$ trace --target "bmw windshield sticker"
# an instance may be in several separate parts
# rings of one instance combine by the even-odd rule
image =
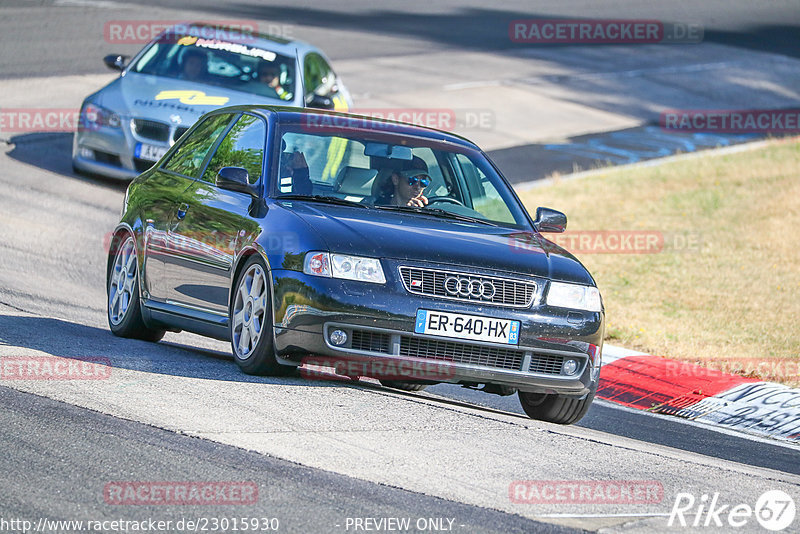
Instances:
[[[135,99],[134,104],[135,106],[139,106],[155,108],[167,108],[179,111],[185,111],[193,113],[200,113],[195,108],[177,103],[173,102],[149,100]]]
[[[155,96],[155,100],[168,100],[175,99],[184,104],[206,105],[217,106],[221,106],[225,104],[229,101],[229,97],[219,96],[210,96],[201,91],[193,90],[165,90],[160,92]]]
[[[205,39],[191,36],[187,36],[178,40],[178,44],[186,46],[192,45],[199,47],[211,49],[220,50],[236,53],[253,57],[258,57],[270,62],[274,61],[277,56],[274,52],[244,45],[242,44],[232,43],[215,39]]]

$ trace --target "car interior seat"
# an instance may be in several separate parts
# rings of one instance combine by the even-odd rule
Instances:
[[[344,166],[337,174],[333,191],[338,194],[346,196],[357,196],[361,199],[372,194],[372,186],[378,171],[375,169],[367,169],[350,166]]]

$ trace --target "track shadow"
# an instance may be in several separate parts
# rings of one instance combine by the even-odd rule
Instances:
[[[234,363],[230,353],[187,346],[170,342],[154,343],[116,337],[106,329],[88,326],[54,318],[32,316],[0,315],[0,345],[22,348],[23,354],[16,355],[5,350],[7,356],[29,356],[31,350],[68,359],[107,358],[112,370],[116,368],[165,375],[233,382],[332,387],[343,384],[319,380],[306,380],[298,376],[286,377],[257,377],[243,374]]]
[[[230,382],[290,385],[301,387],[355,387],[376,393],[404,397],[411,401],[419,402],[423,399],[445,406],[468,408],[488,414],[499,414],[527,418],[507,409],[471,403],[467,399],[406,392],[381,386],[373,379],[353,380],[330,373],[300,372],[288,377],[263,377],[246,375],[238,369],[230,353],[169,342],[153,343],[115,337],[108,330],[54,318],[0,314],[0,346],[22,347],[25,354],[16,355],[5,350],[7,357],[29,356],[31,350],[58,357],[78,360],[103,358],[102,363],[110,364],[112,380],[114,369],[125,369],[147,373]],[[134,377],[122,381],[123,385],[136,386],[138,380]],[[5,379],[0,372],[0,382]]]
[[[73,133],[67,132],[60,132],[56,133],[30,133],[17,135],[10,138],[8,142],[14,146],[7,154],[8,157],[20,162],[73,179],[106,187],[121,189],[127,188],[127,181],[123,181],[104,178],[100,176],[78,174],[72,170],[72,151]]]

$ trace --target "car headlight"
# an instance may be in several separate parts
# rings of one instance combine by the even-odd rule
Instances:
[[[121,122],[119,115],[112,111],[94,104],[88,103],[82,109],[80,115],[80,120],[79,124],[81,128],[90,130],[105,126],[112,128],[120,128]]]
[[[330,254],[326,252],[310,252],[305,256],[303,272],[312,275],[375,283],[385,283],[386,281],[379,259],[369,258],[339,254]]]
[[[547,305],[557,307],[584,310],[594,312],[598,312],[602,311],[602,304],[600,292],[596,287],[556,282],[550,282],[550,286],[546,300]]]

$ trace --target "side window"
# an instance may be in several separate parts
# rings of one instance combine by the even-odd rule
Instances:
[[[336,79],[334,72],[322,56],[316,53],[310,53],[305,56],[304,71],[304,81],[306,93],[306,99],[308,99],[314,94],[322,96],[329,96],[337,92],[335,85]]]
[[[229,166],[246,168],[249,175],[249,183],[254,184],[261,178],[264,156],[264,150],[266,138],[266,126],[263,120],[252,115],[243,114],[219,145],[203,175],[202,180],[213,183],[218,172],[221,168]]]
[[[425,191],[426,196],[450,196],[450,189],[446,182],[441,169],[434,153],[430,148],[414,148],[412,151],[414,156],[420,157],[425,163],[427,167],[429,176],[431,177],[431,184]]]
[[[190,136],[185,139],[164,165],[163,168],[189,177],[195,178],[208,152],[216,140],[232,120],[232,114],[213,115],[205,120],[193,132]]]
[[[512,223],[516,222],[514,216],[494,185],[488,178],[469,158],[462,154],[458,154],[457,158],[471,199],[473,209],[489,220]]]

